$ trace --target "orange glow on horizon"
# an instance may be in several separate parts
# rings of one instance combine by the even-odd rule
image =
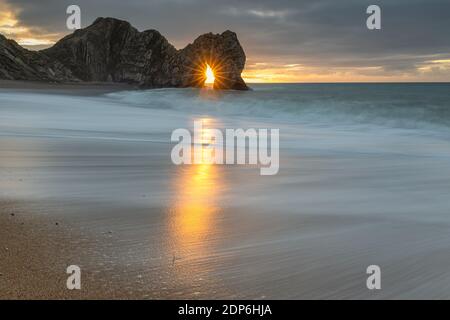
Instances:
[[[449,81],[450,59],[444,57],[441,59],[431,59],[416,67],[415,71],[393,72],[385,69],[382,65],[352,66],[343,67],[339,66],[314,66],[303,64],[293,63],[287,64],[269,61],[248,63],[242,74],[242,77],[246,83],[323,83],[362,82],[414,82],[421,81],[426,82],[445,81]],[[441,75],[438,79],[436,74]]]
[[[280,83],[369,82],[450,82],[450,58],[448,53],[438,53],[425,56],[417,56],[423,61],[407,70],[393,70],[382,63],[378,63],[371,60],[361,60],[359,64],[342,63],[340,58],[333,61],[320,60],[319,57],[302,56],[300,53],[294,56],[278,56],[273,54],[269,55],[262,51],[252,51],[251,43],[245,46],[248,53],[246,66],[241,76],[248,83]],[[21,8],[10,1],[0,0],[0,34],[31,50],[43,49],[51,46],[64,35],[71,32],[63,29],[50,30],[44,25],[40,26],[28,24],[20,19]],[[215,56],[214,49],[209,52],[205,52],[192,64],[187,67],[190,72],[190,80],[195,87],[213,87],[219,89],[226,86],[230,72],[227,68],[227,62]]]
[[[58,33],[48,34],[42,32],[39,34],[35,33],[36,31],[22,24],[21,24],[17,16],[19,13],[7,4],[0,1],[0,33],[8,38],[13,39],[20,45],[25,46],[50,46],[55,43],[60,36]]]

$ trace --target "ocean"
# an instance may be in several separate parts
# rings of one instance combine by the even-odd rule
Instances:
[[[121,278],[121,285],[138,276],[143,280],[127,289],[132,297],[191,298],[343,299],[350,298],[450,298],[450,84],[434,83],[399,84],[254,84],[249,92],[184,89],[130,90],[91,96],[0,89],[0,200],[13,201],[30,213],[66,219],[92,237],[112,229],[115,236],[106,243],[94,242],[98,248],[79,254],[85,267],[100,273],[112,266],[126,272]],[[236,165],[174,165],[171,160],[171,133],[178,128],[192,129],[195,120],[205,121],[212,128],[257,128],[280,129],[280,167],[277,176],[262,176],[256,166]],[[382,290],[368,290],[366,268],[371,265],[381,266]]]

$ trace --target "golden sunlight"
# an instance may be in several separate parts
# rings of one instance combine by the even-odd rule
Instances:
[[[225,188],[224,178],[221,171],[209,160],[211,156],[207,150],[191,148],[193,153],[198,152],[197,159],[201,159],[201,163],[184,167],[179,169],[173,182],[174,190],[174,195],[173,204],[170,209],[169,245],[171,246],[170,250],[179,258],[195,258],[210,255],[210,243],[206,240],[213,237],[221,230],[216,226],[217,216],[220,211],[220,195]],[[209,129],[202,129],[201,135],[196,143],[209,143],[211,139]],[[193,271],[188,265],[183,266],[180,265],[177,271],[187,280]],[[214,122],[214,119],[202,119],[205,123]]]
[[[23,25],[21,23],[17,17],[17,10],[16,10],[0,0],[0,33],[7,37],[13,39],[21,45],[30,47],[43,46],[47,47],[55,43],[56,39],[60,37],[60,34],[56,33],[52,34],[44,33],[40,30],[33,29]],[[36,31],[40,31],[37,34]]]
[[[201,279],[207,279],[211,271],[208,265],[200,262],[214,255],[214,239],[219,238],[222,231],[220,224],[220,207],[218,201],[222,188],[223,179],[221,173],[216,166],[207,164],[185,166],[178,171],[174,183],[175,198],[172,206],[169,211],[169,225],[167,241],[167,250],[174,256],[171,260],[172,266],[172,279],[187,288],[191,287]],[[207,283],[202,283],[203,287]]]
[[[205,155],[201,149],[197,151],[192,148],[193,153],[200,152],[202,161],[198,164],[180,167],[176,172],[173,182],[174,197],[169,212],[168,218],[167,249],[172,255],[172,259],[167,261],[172,264],[172,279],[186,288],[191,287],[201,279],[209,279],[211,270],[209,265],[204,263],[210,257],[214,255],[214,244],[216,239],[220,238],[224,231],[220,223],[221,213],[221,196],[226,188],[223,173],[218,167],[205,160]],[[201,131],[200,141],[208,141],[208,130]],[[202,283],[202,288],[208,285],[206,281]],[[211,119],[204,119],[205,123]]]
[[[211,68],[209,64],[206,64],[206,71],[205,73],[206,77],[205,84],[214,84],[215,80],[215,77],[213,69]]]

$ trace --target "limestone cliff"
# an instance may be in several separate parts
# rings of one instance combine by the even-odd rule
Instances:
[[[79,80],[72,75],[70,70],[56,60],[53,60],[46,56],[37,52],[27,50],[18,45],[15,41],[6,39],[4,36],[0,35],[0,79],[15,80],[22,80],[45,81],[49,82],[54,81],[75,81]]]
[[[17,43],[0,36],[0,78],[7,79],[68,82],[73,81],[120,82],[138,84],[146,88],[173,87],[202,87],[205,80],[205,70],[208,63],[214,70],[216,79],[214,86],[217,89],[231,89],[244,90],[249,89],[240,76],[245,64],[246,57],[235,33],[229,31],[219,34],[208,33],[197,38],[194,42],[183,49],[177,51],[156,29],[140,32],[125,21],[112,18],[98,18],[93,24],[86,28],[78,30],[60,40],[51,48],[37,52],[29,51],[21,47]]]

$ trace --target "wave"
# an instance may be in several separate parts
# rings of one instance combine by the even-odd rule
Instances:
[[[201,114],[209,114],[217,116],[268,118],[280,121],[289,121],[314,124],[333,124],[337,125],[362,124],[373,124],[391,127],[410,129],[450,129],[450,84],[321,84],[297,85],[285,85],[262,85],[254,86],[254,90],[249,92],[235,92],[231,91],[219,92],[203,89],[164,89],[141,91],[130,91],[108,94],[108,97],[125,104],[148,108],[169,109]]]

